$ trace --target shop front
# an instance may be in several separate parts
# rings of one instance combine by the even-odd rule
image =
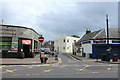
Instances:
[[[38,46],[39,43],[38,38],[40,35],[34,30],[30,28],[18,26],[4,25],[0,25],[0,31],[1,29],[0,34],[1,34],[0,37],[0,55],[2,55],[2,57],[18,57],[27,58],[31,58],[29,57],[33,58],[36,51],[33,50],[39,48],[39,44]]]

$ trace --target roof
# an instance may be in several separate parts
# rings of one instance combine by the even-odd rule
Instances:
[[[26,27],[21,26],[9,25],[0,25],[0,26],[4,27],[5,26],[12,27],[23,28],[32,30],[39,35],[41,35],[37,33],[34,29]]]
[[[95,31],[84,35],[78,42],[86,41],[87,40],[91,40],[97,38],[105,39],[106,37],[106,29],[100,29],[102,30]],[[120,29],[116,28],[109,28],[109,38],[118,38],[119,31],[118,30]]]
[[[109,30],[110,34],[110,38],[118,38],[118,34],[120,34],[118,30],[120,29],[116,28],[110,28]]]
[[[91,32],[89,33],[84,35],[79,41],[79,42],[89,40],[96,36],[102,29],[97,31]]]

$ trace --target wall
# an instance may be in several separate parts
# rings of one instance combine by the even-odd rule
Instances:
[[[65,47],[66,49],[66,42],[63,42],[63,39],[66,39],[67,36],[65,35],[61,35],[63,36],[57,37],[54,41],[54,50],[58,50],[57,51],[65,53],[66,51],[67,50],[62,48]],[[59,46],[59,50],[58,48]]]
[[[102,54],[106,54],[108,52],[106,51],[108,48],[106,44],[94,44],[92,45],[93,49],[92,52],[93,52],[92,56],[95,60],[97,55],[99,56],[97,57],[101,59],[102,58]],[[110,56],[111,59],[113,54],[118,54],[118,55],[120,59],[120,53],[119,55],[120,49],[120,44],[110,44],[111,49],[112,48]]]
[[[85,52],[86,58],[89,58],[89,54],[92,54],[92,44],[90,43],[86,44],[82,44],[83,52],[84,54]]]

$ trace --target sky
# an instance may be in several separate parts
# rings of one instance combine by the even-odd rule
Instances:
[[[85,1],[87,2],[75,1],[65,1],[50,0],[52,1],[46,0],[38,0],[22,1],[18,1],[10,0],[8,1],[0,2],[2,9],[2,13],[0,13],[0,20],[4,19],[4,24],[9,25],[23,26],[27,27],[32,28],[37,32],[45,37],[45,40],[52,40],[61,35],[65,34],[69,36],[73,35],[77,35],[81,37],[85,34],[86,28],[90,28],[91,31],[100,30],[98,29],[106,28],[106,23],[105,18],[106,20],[106,14],[108,14],[109,23],[109,27],[118,27],[118,2],[93,2]]]

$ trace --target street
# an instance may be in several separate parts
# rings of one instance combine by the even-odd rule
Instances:
[[[70,56],[63,53],[59,54],[59,59],[58,63],[50,64],[42,64],[38,65],[40,64],[28,65],[3,65],[0,67],[2,70],[1,75],[2,73],[2,78],[118,78],[118,65],[116,64],[112,64],[102,63],[82,61],[77,60]]]

